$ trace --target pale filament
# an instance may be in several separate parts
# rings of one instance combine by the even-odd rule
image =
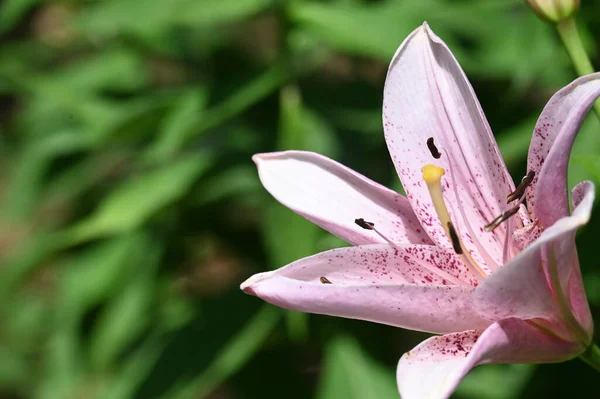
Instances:
[[[449,223],[452,223],[447,207],[442,194],[441,181],[441,177],[445,174],[445,170],[438,166],[429,164],[422,167],[423,178],[426,182],[435,211],[449,240],[452,242],[452,238],[449,227]],[[458,254],[466,265],[470,268],[474,275],[480,280],[483,278],[487,277],[487,273],[476,263],[462,242],[458,237],[462,254]]]

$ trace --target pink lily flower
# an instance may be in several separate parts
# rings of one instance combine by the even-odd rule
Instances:
[[[388,71],[383,100],[383,122],[388,149],[407,195],[400,195],[326,157],[314,153],[297,151],[262,154],[254,156],[262,183],[277,200],[314,223],[354,245],[325,252],[299,260],[277,270],[254,275],[240,286],[246,292],[282,308],[370,321],[437,334],[401,357],[396,374],[402,398],[448,398],[469,370],[479,364],[560,362],[580,355],[591,345],[593,324],[581,278],[575,242],[575,231],[589,220],[594,198],[594,185],[588,181],[580,183],[572,190],[572,213],[568,202],[567,167],[573,141],[587,112],[600,93],[600,73],[579,78],[553,96],[541,114],[534,131],[528,157],[528,174],[516,188],[512,181],[474,91],[447,45],[424,24],[409,35],[395,54]]]

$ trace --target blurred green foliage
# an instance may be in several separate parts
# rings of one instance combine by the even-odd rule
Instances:
[[[254,153],[284,149],[306,149],[326,154],[393,188],[400,189],[384,145],[381,123],[381,93],[388,61],[406,35],[425,20],[448,42],[473,82],[511,170],[515,177],[523,176],[530,135],[538,113],[553,92],[576,77],[555,33],[517,0],[286,0],[3,0],[0,11],[0,398],[296,398],[397,398],[394,375],[397,359],[427,335],[373,324],[282,311],[239,292],[239,283],[255,272],[275,268],[300,257],[344,244],[275,202],[261,187],[250,158]],[[457,398],[559,397],[593,389],[594,373],[579,361],[549,366],[486,366],[473,371],[457,391]],[[569,173],[572,183],[587,178],[600,183],[600,132],[598,121],[589,117],[576,146]],[[600,267],[594,248],[600,229],[597,215],[578,239],[583,271],[596,318],[600,321]],[[600,43],[600,1],[583,1],[580,20],[589,50],[599,66],[595,43]]]

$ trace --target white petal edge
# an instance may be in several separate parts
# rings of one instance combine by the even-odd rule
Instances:
[[[443,285],[444,276],[432,274],[431,263],[423,262],[421,256],[428,260],[431,254],[445,259],[448,254],[433,246],[408,246],[397,248],[382,244],[369,245],[336,249],[299,260],[277,270],[254,275],[241,285],[241,289],[279,307],[305,312],[365,320],[415,330],[440,333],[488,326],[489,322],[476,315],[472,307],[471,294],[474,287],[458,285]],[[321,277],[325,277],[332,284],[320,282]]]
[[[296,151],[288,151],[254,155],[253,159],[257,165],[260,179],[264,187],[281,203],[312,222],[354,245],[386,242],[373,231],[363,229],[355,224],[355,219],[362,218],[373,223],[378,230],[395,243],[428,244],[432,242],[422,228],[409,203],[405,197],[376,183],[352,170],[324,156],[312,152]]]

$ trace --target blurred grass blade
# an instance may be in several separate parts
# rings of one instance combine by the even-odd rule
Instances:
[[[189,5],[184,12],[177,14],[178,21],[188,23],[194,25],[209,25],[227,22],[232,22],[242,18],[250,16],[264,9],[272,4],[272,0],[220,0],[216,1],[212,0],[188,0]]]
[[[210,178],[209,177],[199,190],[192,195],[195,203],[201,205],[222,200],[228,198],[247,199],[249,194],[263,194],[262,187],[258,179],[256,169],[253,165],[243,165],[241,166],[233,166]]]
[[[532,376],[538,365],[530,364],[510,364],[508,365],[486,365],[472,370],[457,388],[456,394],[461,397],[467,399],[487,398],[488,399],[514,399],[523,397],[524,390]],[[510,384],[505,383],[510,380]]]
[[[143,330],[147,328],[151,320],[151,309],[156,282],[156,274],[161,256],[162,249],[158,246],[143,248],[136,248],[141,251],[140,258],[133,261],[144,267],[135,267],[138,271],[137,277],[128,281],[124,288],[111,297],[95,324],[90,341],[90,362],[93,367],[100,370],[106,369],[118,359],[127,346],[135,341]]]
[[[413,10],[421,7],[416,7],[414,3],[404,2],[400,5],[390,1],[373,6],[354,4],[349,5],[325,4],[312,1],[305,1],[301,2],[291,2],[290,13],[292,20],[335,48],[359,55],[374,57],[388,61],[404,37],[422,22],[422,14]]]
[[[137,232],[132,234],[123,234],[97,244],[82,252],[65,265],[60,281],[61,299],[60,297],[61,318],[62,324],[71,324],[78,323],[85,312],[117,294],[132,279],[137,279],[142,277],[147,273],[144,261],[148,260],[147,256],[156,249],[146,235]]]
[[[40,0],[4,0],[0,5],[0,35],[7,33],[11,29],[21,21],[28,11],[40,2]]]
[[[71,244],[135,229],[160,210],[185,194],[193,183],[211,164],[211,158],[206,155],[191,155],[181,158],[173,163],[123,183],[112,192],[102,203],[95,213],[90,217],[66,232],[66,241]]]
[[[110,90],[120,92],[125,92],[143,88],[149,83],[149,72],[145,66],[143,58],[137,54],[120,47],[114,47],[67,64],[47,78],[53,85],[62,86],[74,91],[88,93]]]
[[[289,84],[281,88],[280,92],[279,101],[280,105],[278,147],[283,150],[292,149],[303,150],[307,144],[305,137],[305,131],[303,123],[303,108],[301,95],[298,86],[294,84]]]
[[[44,373],[38,384],[37,391],[35,397],[42,399],[61,399],[74,396],[86,371],[83,361],[84,360],[79,354],[81,349],[79,348],[78,341],[74,336],[75,330],[64,328],[58,328],[45,347],[46,353],[44,357],[45,362],[44,367]]]
[[[45,260],[50,259],[56,252],[62,248],[63,240],[56,235],[42,231],[31,235],[13,248],[7,259],[3,259],[0,269],[0,305],[4,306],[7,298],[11,296],[20,283],[37,267]]]
[[[15,348],[11,348],[4,346],[0,346],[0,358],[2,358],[2,362],[0,362],[0,386],[12,388],[19,385],[28,383],[28,379],[31,371],[25,356],[21,356]]]
[[[154,143],[150,147],[145,155],[148,161],[157,163],[166,161],[170,157],[182,148],[187,137],[195,136],[193,131],[201,123],[205,106],[207,101],[207,91],[203,88],[190,90],[184,94],[174,102],[169,113],[162,122],[158,133]]]
[[[526,161],[527,156],[532,133],[538,116],[532,116],[519,123],[515,126],[505,131],[498,135],[497,142],[504,160],[508,168],[512,173],[521,162]]]
[[[327,345],[323,368],[316,398],[321,399],[337,398],[358,399],[370,398],[385,399],[398,399],[398,394],[394,372],[395,368],[386,369],[367,356],[360,347],[356,340],[347,336],[339,336]]]
[[[165,396],[172,399],[199,399],[205,397],[237,371],[258,351],[268,336],[276,326],[281,316],[281,310],[267,304],[242,328],[220,352],[215,359],[202,374],[191,382]]]
[[[88,35],[98,37],[108,37],[117,33],[131,33],[141,36],[150,36],[154,33],[173,26],[189,25],[209,28],[217,24],[234,22],[244,17],[248,17],[269,5],[271,0],[170,0],[168,5],[162,0],[147,0],[141,3],[136,0],[109,0],[96,3],[78,18],[77,26]]]
[[[278,88],[285,80],[289,75],[290,71],[286,71],[281,65],[275,64],[275,65],[243,86],[220,103],[211,108],[206,111],[205,116],[200,126],[195,132],[197,134],[217,126],[227,120],[242,112],[255,103],[266,97]]]
[[[107,307],[96,322],[90,344],[90,356],[93,367],[101,370],[108,367],[126,347],[126,345],[132,343],[147,326],[150,321],[149,312],[152,301],[153,287],[152,275],[145,275],[134,280],[124,288],[123,292],[119,293],[108,303]]]
[[[569,190],[583,180],[593,180],[598,187],[600,183],[597,179],[597,175],[590,167],[590,163],[581,162],[580,159],[590,159],[597,158],[600,151],[600,124],[593,114],[589,114],[585,120],[578,134],[572,149],[568,172],[568,184]]]
[[[121,363],[115,378],[111,382],[102,393],[97,396],[97,399],[130,399],[135,397],[136,391],[144,381],[155,366],[166,346],[168,342],[162,334],[154,332],[130,355]]]
[[[39,196],[44,184],[44,180],[52,161],[58,157],[72,154],[87,148],[87,142],[74,131],[61,131],[32,142],[30,146],[22,151],[11,166],[10,187],[2,204],[2,218],[9,220],[18,220],[30,215],[34,208],[40,200]]]

